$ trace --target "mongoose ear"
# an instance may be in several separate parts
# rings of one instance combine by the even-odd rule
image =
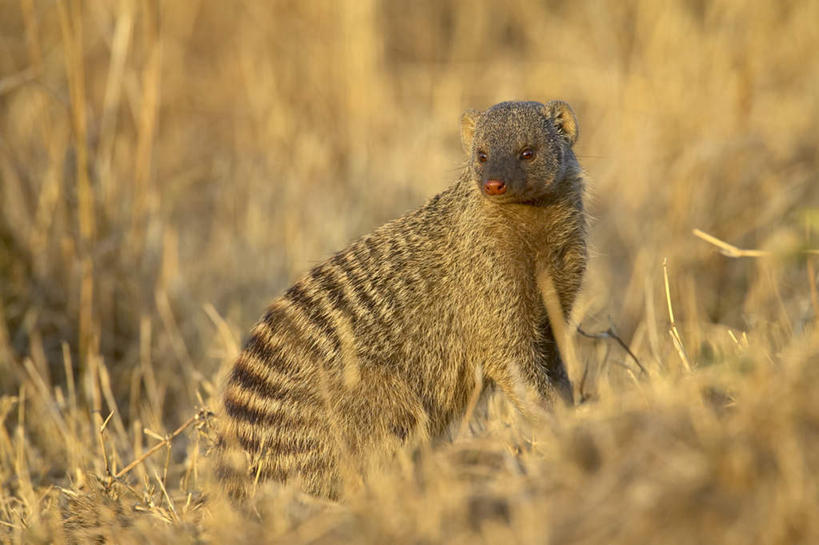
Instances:
[[[472,147],[475,128],[478,119],[480,115],[479,111],[472,109],[468,109],[463,114],[461,118],[461,139],[463,148],[467,155],[472,154]]]
[[[571,107],[567,102],[559,100],[553,100],[543,106],[543,112],[547,119],[551,120],[557,130],[566,139],[570,146],[576,142],[579,130],[576,117]]]

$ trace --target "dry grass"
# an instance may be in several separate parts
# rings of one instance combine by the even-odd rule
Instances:
[[[819,259],[819,5],[816,1],[753,3],[739,1],[513,2],[207,2],[0,0],[0,542],[110,542],[455,543],[816,543],[819,539],[819,366],[817,271]],[[340,506],[317,506],[289,489],[266,488],[246,508],[236,508],[208,491],[202,463],[209,419],[196,419],[173,440],[160,443],[210,400],[216,370],[236,355],[241,337],[269,299],[318,260],[384,221],[420,203],[456,178],[462,160],[456,123],[461,110],[511,98],[567,99],[582,123],[578,152],[590,176],[594,254],[575,320],[591,333],[614,327],[649,373],[644,374],[613,339],[568,338],[572,377],[586,402],[573,411],[558,410],[544,427],[532,430],[496,398],[489,422],[469,437],[397,458],[393,471],[374,477],[361,493]],[[159,449],[126,472],[122,469],[159,443]]]

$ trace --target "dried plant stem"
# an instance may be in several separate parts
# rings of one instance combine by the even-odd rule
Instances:
[[[616,334],[611,326],[606,331],[595,333],[591,333],[585,332],[579,325],[576,329],[579,334],[587,338],[600,339],[610,338],[615,340],[628,354],[632,359],[640,370],[643,375],[649,376],[649,374],[645,367],[641,364],[639,360],[626,343]]]
[[[696,236],[720,249],[720,253],[730,258],[752,257],[756,258],[765,257],[769,257],[773,255],[770,251],[751,249],[741,249],[722,240],[699,229],[695,228],[691,232]],[[819,249],[804,249],[800,253],[808,255],[819,255]]]
[[[71,101],[71,118],[77,155],[76,160],[76,176],[79,228],[83,244],[92,243],[96,232],[96,224],[94,214],[94,197],[87,169],[88,156],[85,87],[85,68],[83,52],[83,23],[82,2],[76,1],[57,2],[61,32],[64,45],[66,70]]]
[[[673,312],[670,293],[670,286],[668,274],[668,266],[667,259],[663,259],[663,263],[664,281],[666,298],[669,316],[670,325],[669,334],[675,347],[687,372],[691,372],[691,366],[683,344],[682,339],[676,325]]]
[[[707,242],[719,248],[721,253],[726,256],[734,258],[747,257],[765,257],[770,255],[770,252],[759,250],[755,250],[741,249],[700,230],[695,228],[692,232],[696,236]]]
[[[191,417],[181,425],[171,434],[148,450],[136,459],[119,471],[115,476],[115,478],[119,479],[140,464],[150,456],[166,446],[170,446],[171,441],[188,428],[191,424],[203,418],[203,412],[201,411]]]

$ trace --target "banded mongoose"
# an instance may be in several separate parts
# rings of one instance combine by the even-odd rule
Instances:
[[[300,487],[312,494],[332,498],[342,496],[348,476],[365,474],[368,462],[396,451],[402,444],[439,437],[465,413],[475,390],[493,384],[518,403],[522,387],[536,393],[546,406],[557,396],[571,403],[573,390],[555,342],[537,278],[547,272],[566,317],[580,286],[586,263],[586,221],[583,205],[584,177],[572,148],[578,133],[576,118],[567,102],[553,101],[543,104],[535,102],[502,102],[483,112],[468,110],[461,118],[461,139],[469,160],[459,180],[419,208],[369,233],[316,267],[272,303],[252,331],[225,382],[216,453],[217,473],[229,490],[243,496],[257,481],[299,479]]]

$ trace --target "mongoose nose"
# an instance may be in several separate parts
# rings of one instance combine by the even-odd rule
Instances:
[[[498,180],[489,180],[484,183],[484,190],[487,195],[499,195],[505,193],[506,189],[505,182]]]

